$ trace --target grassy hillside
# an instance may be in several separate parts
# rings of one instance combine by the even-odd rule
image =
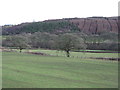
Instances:
[[[10,52],[3,52],[3,88],[11,88],[9,87],[18,88],[62,88],[117,88],[118,86],[118,64],[115,60],[115,62],[111,61],[95,60],[84,59],[74,58],[59,57],[45,56],[34,55],[22,53]]]

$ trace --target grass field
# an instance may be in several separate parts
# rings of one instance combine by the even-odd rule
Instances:
[[[113,58],[118,58],[118,53],[94,53],[84,52],[86,53],[80,52],[70,52],[70,56],[73,57],[78,57],[82,58],[87,57],[100,57]],[[66,53],[63,51],[51,50],[39,49],[38,50],[36,49],[31,50],[31,49],[26,50],[28,49],[23,49],[22,53],[23,52],[39,52],[51,55],[57,56],[61,56],[66,57]],[[18,50],[17,50],[18,52],[20,51]]]
[[[117,88],[118,86],[118,62],[116,61],[99,60],[74,58],[61,57],[43,56],[29,54],[14,52],[3,52],[3,88]],[[103,53],[101,56],[103,55],[104,57]],[[80,52],[79,55],[81,54]],[[110,55],[113,56],[115,55]]]

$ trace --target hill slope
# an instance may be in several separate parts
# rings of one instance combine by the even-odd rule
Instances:
[[[88,18],[67,18],[63,19],[49,20],[44,21],[40,22],[23,23],[18,25],[8,26],[3,26],[3,34],[17,34],[25,32],[28,33],[32,33],[40,31],[41,32],[59,33],[70,32],[81,32],[79,31],[89,34],[99,34],[105,32],[114,32],[118,33],[118,31],[120,27],[118,25],[118,18],[116,17],[90,17]]]

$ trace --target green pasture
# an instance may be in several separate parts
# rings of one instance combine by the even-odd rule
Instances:
[[[77,58],[81,57],[79,58],[92,57],[100,57],[113,58],[118,58],[118,53],[96,53],[82,52],[70,52],[70,56],[73,57],[79,57]],[[64,51],[51,50],[39,49],[34,50],[36,49],[32,50],[28,49],[29,50],[23,50],[23,52],[40,52],[51,55],[58,56],[64,56],[65,58],[66,54]]]
[[[2,66],[3,70],[3,88],[117,88],[118,86],[118,62],[116,61],[102,60],[88,59],[72,58],[52,56],[44,56],[28,54],[24,53],[12,52],[3,52]],[[45,52],[51,54],[56,54],[56,51],[50,51],[40,50],[40,52]],[[73,52],[73,54],[78,55],[78,53]],[[104,58],[104,54],[99,56],[101,56],[103,55]],[[80,52],[79,55],[81,55],[82,56]]]

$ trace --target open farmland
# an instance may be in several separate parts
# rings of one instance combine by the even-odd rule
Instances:
[[[108,53],[110,52],[106,53],[96,53],[82,52],[70,52],[71,57],[75,57],[76,59],[76,57],[80,58],[93,57],[103,57],[106,58],[104,57],[109,58],[118,58],[118,53]],[[63,51],[52,50],[38,49],[33,49],[31,50],[27,49],[29,50],[26,49],[22,51],[25,52],[39,52],[44,53],[50,55],[57,56],[61,56],[66,57],[66,53]],[[19,52],[19,50],[14,50],[17,51]],[[96,51],[95,49],[94,51]],[[98,52],[100,52],[99,50]],[[103,50],[102,52],[104,52]],[[88,49],[88,51],[89,51],[89,50]]]
[[[117,88],[118,86],[118,63],[117,61],[101,60],[91,59],[71,58],[64,57],[50,56],[44,56],[28,54],[24,53],[10,52],[3,52],[3,88],[59,88],[57,87],[62,88]],[[110,56],[115,56],[112,52]],[[51,51],[50,53],[53,54],[54,52]],[[102,56],[103,55],[104,58],[104,54],[101,55]],[[48,53],[50,52],[48,51],[47,51]],[[81,55],[81,53],[78,54]],[[94,55],[97,56],[97,55],[98,54]],[[43,52],[45,51],[44,49]]]

